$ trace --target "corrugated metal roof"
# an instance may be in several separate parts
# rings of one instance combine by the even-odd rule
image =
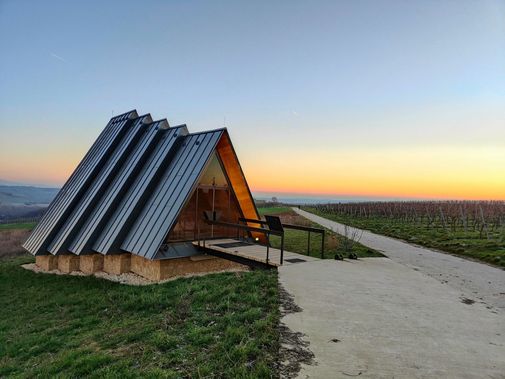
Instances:
[[[132,126],[128,127],[124,136],[118,137],[119,141],[112,153],[105,162],[87,190],[71,213],[50,244],[47,249],[51,254],[58,254],[68,249],[68,243],[79,230],[97,203],[103,195],[119,170],[123,166],[128,155],[135,147],[142,133],[145,129],[144,118],[137,118]]]
[[[43,217],[23,246],[33,254],[85,254],[97,252],[107,254],[129,252],[151,259],[166,258],[166,254],[159,254],[160,247],[176,221],[178,215],[190,197],[220,140],[226,134],[226,129],[190,134],[185,125],[170,128],[166,120],[155,121],[148,115],[139,117],[135,110],[111,119],[91,148],[51,204]]]
[[[44,215],[24,244],[23,247],[33,254],[47,254],[46,248],[65,220],[67,216],[72,210],[75,203],[90,184],[103,163],[108,157],[114,148],[119,136],[125,131],[134,118],[138,117],[138,113],[134,110],[115,117],[111,119],[104,130],[100,135],[78,166],[51,203]]]
[[[97,239],[93,246],[93,250],[104,254],[113,253],[119,251],[119,246],[127,232],[129,228],[144,205],[146,199],[150,195],[161,176],[164,169],[168,164],[174,150],[177,150],[177,146],[188,132],[186,127],[183,126],[179,128],[171,130],[165,134],[126,194],[121,200]]]
[[[188,135],[157,186],[143,208],[143,210],[131,228],[121,247],[124,250],[150,259],[154,257],[164,239],[173,225],[181,209],[191,194],[205,165],[210,158],[224,130],[218,130],[210,132]]]
[[[84,224],[80,229],[75,237],[68,250],[76,254],[80,254],[83,252],[92,252],[90,245],[96,238],[97,234],[101,231],[104,225],[122,197],[131,185],[141,169],[143,165],[155,147],[159,140],[167,131],[164,125],[169,125],[163,120],[146,125],[144,134],[142,136],[137,148],[130,154],[121,169],[103,195]],[[175,129],[169,132],[174,133]],[[149,122],[153,120],[149,117]]]

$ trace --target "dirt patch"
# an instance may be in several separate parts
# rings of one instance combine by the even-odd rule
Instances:
[[[286,212],[278,213],[274,215],[279,217],[282,223],[287,224],[294,224],[304,226],[311,226],[314,224],[306,218],[297,214],[297,213],[291,210]]]
[[[301,312],[303,309],[296,304],[292,295],[290,295],[280,284],[279,287],[279,293],[281,306],[280,311],[281,309],[281,315],[282,317],[288,314],[294,313]]]
[[[60,275],[85,276],[93,276],[122,284],[137,286],[160,284],[175,280],[181,278],[200,276],[216,273],[231,272],[242,272],[247,270],[241,269],[233,269],[211,272],[213,273],[198,273],[181,276],[159,281],[152,281],[131,272],[119,274],[120,275],[106,273],[101,271],[93,274],[87,274],[80,271],[74,271],[70,273],[65,273],[59,270],[45,271],[33,263],[28,264],[24,264],[20,267],[38,273],[42,273]]]
[[[315,364],[313,352],[309,348],[309,342],[304,340],[305,335],[299,332],[295,332],[288,328],[284,323],[280,322],[279,328],[280,334],[279,365],[278,369],[281,378],[292,378],[297,376],[301,368],[301,364],[311,365]],[[293,297],[279,284],[280,306],[281,316],[303,311],[294,301]]]
[[[27,238],[30,233],[30,230],[24,229],[11,229],[7,230],[0,230],[0,259],[8,258],[25,255],[27,254],[22,245]]]
[[[471,305],[475,303],[475,301],[471,299],[465,297],[461,299],[461,302],[465,304]]]

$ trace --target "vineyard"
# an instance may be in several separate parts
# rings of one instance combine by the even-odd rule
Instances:
[[[370,230],[374,232],[406,240],[410,242],[485,261],[497,265],[505,267],[505,201],[413,201],[411,202],[373,202],[317,205],[305,208],[308,210],[338,222]]]

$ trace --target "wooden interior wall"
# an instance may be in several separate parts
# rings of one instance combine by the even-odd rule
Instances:
[[[217,151],[220,157],[238,201],[242,212],[245,218],[260,219],[247,183],[239,162],[227,133],[224,133],[217,145]],[[264,241],[264,235],[256,235],[256,233],[252,236],[260,238],[260,240]],[[253,227],[257,227],[260,225],[254,224],[249,225]]]

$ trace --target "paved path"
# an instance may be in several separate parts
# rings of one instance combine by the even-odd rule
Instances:
[[[494,379],[505,378],[505,319],[502,312],[492,312],[483,303],[465,304],[460,301],[461,292],[429,276],[386,258],[370,258],[357,261],[346,261],[322,260],[279,267],[279,279],[282,286],[292,295],[303,311],[286,315],[282,320],[291,330],[304,333],[310,349],[315,355],[316,365],[303,365],[299,378],[347,378],[351,377],[368,378],[489,378]]]
[[[468,260],[410,244],[402,241],[380,235],[364,230],[360,243],[368,247],[378,250],[391,259],[404,265],[434,278],[459,292],[460,296],[468,298],[477,302],[482,302],[495,311],[500,311],[503,317],[505,309],[505,271],[488,265]],[[323,226],[340,234],[344,233],[344,225],[296,208],[292,208],[299,214]]]

